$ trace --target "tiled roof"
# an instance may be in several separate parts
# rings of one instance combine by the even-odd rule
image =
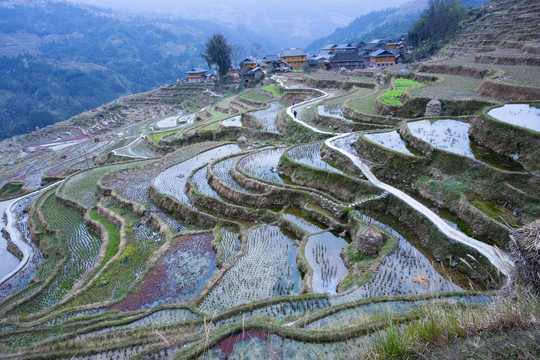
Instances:
[[[335,56],[334,57],[330,59],[330,62],[357,61],[362,61],[362,58],[355,52],[348,51],[344,51],[342,52],[336,52]]]
[[[197,68],[193,68],[185,73],[189,74],[197,74],[209,72],[207,71],[209,70],[198,67]]]
[[[350,44],[340,44],[336,46],[336,49],[354,49],[354,47]]]
[[[286,49],[282,50],[282,54],[281,55],[282,57],[297,56],[306,56],[306,54],[303,48],[293,48],[289,49]]]
[[[391,56],[395,56],[395,54],[387,50],[383,49],[380,49],[375,51],[371,53],[370,52],[370,57],[376,57]]]
[[[264,58],[265,60],[270,61],[278,61],[280,60],[280,56],[278,55],[265,55]]]

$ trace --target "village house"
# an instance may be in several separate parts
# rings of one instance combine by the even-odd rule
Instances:
[[[306,65],[307,61],[307,55],[304,50],[305,49],[299,48],[293,48],[289,49],[282,49],[281,60],[288,64],[292,67],[297,69],[302,67]]]
[[[257,67],[258,65],[258,61],[255,59],[251,57],[247,57],[247,58],[240,62],[240,65],[241,69],[249,68],[253,69]]]
[[[402,37],[397,40],[375,40],[369,43],[365,43],[361,41],[339,44],[328,44],[317,54],[310,57],[308,61],[308,66],[313,69],[339,70],[343,68],[350,69],[361,69],[367,66],[376,67],[384,67],[403,62],[403,56],[401,55],[406,49],[405,37]]]
[[[290,65],[283,61],[281,59],[280,55],[265,55],[262,60],[264,64],[264,68],[266,71],[283,70],[292,68]]]
[[[394,65],[396,62],[396,54],[388,50],[383,49],[379,49],[379,50],[373,52],[369,54],[370,58],[370,60],[369,61],[372,67],[384,67]]]
[[[238,73],[240,80],[241,81],[247,84],[252,81],[260,78],[263,77],[265,72],[263,67],[258,66],[254,68],[246,67],[240,70]]]
[[[340,44],[335,47],[334,50],[335,54],[337,52],[357,52],[358,50],[356,47],[349,43],[350,44]]]
[[[205,82],[213,80],[217,78],[216,74],[215,73],[205,69],[198,67],[197,68],[193,68],[190,70],[186,72],[188,78],[184,79],[184,82],[193,83]]]
[[[364,59],[360,57],[358,53],[354,51],[341,51],[335,53],[334,56],[329,59],[330,70],[338,70],[344,68],[350,70],[360,69],[364,68]]]

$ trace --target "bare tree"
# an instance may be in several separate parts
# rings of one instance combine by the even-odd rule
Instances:
[[[262,49],[261,45],[257,43],[253,43],[252,46],[251,52],[252,54],[255,58],[259,58],[259,56],[261,52]]]
[[[244,48],[241,46],[237,45],[232,47],[231,56],[232,61],[235,68],[238,68],[240,61],[242,60],[241,57],[244,52]]]

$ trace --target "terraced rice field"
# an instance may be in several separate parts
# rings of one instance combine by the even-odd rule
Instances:
[[[237,163],[237,167],[251,176],[255,178],[270,182],[279,183],[284,183],[283,179],[279,176],[278,169],[279,159],[286,149],[275,149],[273,150],[264,150],[244,157]]]
[[[296,253],[298,249],[293,240],[281,232],[280,227],[265,225],[249,231],[247,241],[246,253],[240,257],[231,269],[227,272],[219,283],[206,297],[199,307],[203,310],[210,313],[238,305],[275,296],[300,293],[301,279],[296,263]]]
[[[427,294],[440,292],[461,291],[462,289],[445,278],[438,273],[428,259],[411,245],[407,240],[396,231],[388,226],[368,217],[358,213],[361,218],[373,223],[387,231],[398,238],[399,242],[395,250],[389,255],[384,260],[368,282],[348,294],[335,297],[331,299],[331,304],[336,304],[369,298],[370,297],[409,294]]]
[[[188,177],[192,170],[198,167],[208,163],[218,158],[233,154],[242,150],[236,145],[225,145],[220,147],[204,152],[196,156],[166,169],[157,175],[153,180],[153,184],[159,192],[173,197],[177,200],[185,205],[193,208],[193,207],[185,192],[185,185]]]
[[[480,295],[478,296],[457,296],[450,298],[443,298],[435,300],[404,301],[376,302],[344,310],[310,323],[304,328],[309,329],[336,329],[342,327],[369,321],[375,316],[384,314],[395,313],[404,313],[433,301],[452,301],[466,303],[472,303],[487,304],[491,302],[491,296]]]
[[[456,75],[440,74],[433,74],[442,78],[442,80],[419,87],[414,87],[407,90],[410,95],[414,97],[433,98],[442,100],[465,101],[475,99],[479,100],[492,101],[497,100],[492,98],[481,95],[478,92],[482,79],[475,78]]]
[[[243,156],[244,155],[233,157],[220,161],[214,165],[212,169],[219,178],[226,184],[233,189],[247,193],[253,193],[253,192],[239,185],[237,181],[231,176],[230,171]]]
[[[204,166],[194,172],[190,179],[191,183],[193,183],[198,191],[204,195],[218,200],[222,200],[219,194],[215,192],[209,184],[206,176],[207,172],[207,166]]]
[[[335,172],[339,174],[343,174],[342,171],[334,167],[323,161],[321,156],[322,142],[317,142],[315,143],[305,144],[297,146],[292,148],[287,151],[287,156],[294,161],[300,163],[320,169],[325,170],[331,171]]]
[[[474,155],[471,148],[468,133],[470,125],[459,121],[447,119],[449,120],[438,120],[434,122],[426,120],[411,122],[407,123],[408,128],[414,136],[423,140],[435,147],[450,152],[469,157],[474,158]]]
[[[234,116],[221,122],[222,126],[227,127],[242,127],[242,123],[240,119],[240,116]]]
[[[337,294],[337,286],[340,281],[348,272],[348,271],[341,257],[341,253],[347,242],[342,238],[336,236],[329,232],[325,232],[320,234],[310,236],[305,247],[305,255],[308,262],[313,270],[313,274],[312,287],[314,292],[319,293],[324,293]]]
[[[230,230],[226,228],[220,228],[221,242],[222,249],[223,253],[223,263],[230,263],[238,253],[240,251],[241,245],[240,235],[236,232]]]
[[[90,208],[96,205],[99,199],[96,194],[98,181],[106,176],[115,172],[140,166],[146,164],[143,162],[132,162],[125,164],[106,166],[79,173],[72,177],[63,184],[59,190],[60,194],[81,204],[86,207]]]
[[[75,305],[92,304],[107,301],[117,301],[123,298],[133,287],[138,281],[142,280],[147,263],[152,255],[163,243],[163,239],[155,231],[148,227],[139,223],[134,223],[126,233],[126,245],[120,256],[107,266],[105,270],[96,280],[91,287],[68,303],[71,306]],[[121,213],[127,214],[123,210]]]
[[[527,128],[535,131],[540,132],[540,108],[526,104],[507,104],[490,110],[487,114],[498,120],[514,125]]]
[[[365,134],[364,137],[371,141],[376,143],[382,146],[401,153],[408,155],[414,156],[409,150],[405,142],[401,138],[398,132],[395,130],[390,132],[367,134]]]
[[[277,102],[271,102],[268,108],[250,113],[259,121],[266,126],[268,132],[279,133],[279,131],[276,126],[276,118],[278,114],[285,107],[281,103],[276,101]]]
[[[188,145],[197,138],[183,135],[197,132],[216,139],[236,131],[218,131],[224,127],[242,127],[240,116],[230,117],[236,96],[225,97],[198,114],[203,118],[169,143],[149,160],[103,166],[73,175],[59,188],[58,194],[83,206],[88,216],[105,230],[101,236],[111,242],[103,249],[105,261],[97,263],[103,239],[90,231],[83,217],[60,201],[52,192],[35,203],[40,213],[22,211],[34,198],[27,199],[15,212],[23,236],[39,239],[48,259],[36,253],[32,265],[0,290],[0,331],[0,350],[10,356],[86,359],[177,358],[226,359],[239,358],[290,359],[321,359],[362,358],[378,339],[415,322],[427,307],[473,312],[490,305],[493,293],[463,291],[469,274],[454,257],[454,244],[431,223],[417,222],[419,214],[408,201],[387,207],[396,194],[387,188],[358,198],[356,189],[338,189],[357,201],[351,204],[339,200],[321,185],[310,192],[310,179],[318,180],[323,172],[327,179],[342,181],[366,179],[379,186],[358,162],[365,160],[353,147],[361,136],[387,149],[414,156],[395,129],[372,127],[385,132],[355,133],[324,143],[306,128],[298,130],[305,144],[259,132],[249,134],[245,153],[236,143],[204,142]],[[474,158],[468,139],[468,124],[454,120],[409,121],[410,134],[438,148]],[[375,90],[362,88],[346,93],[332,88],[330,97],[308,105],[322,115],[343,118],[344,105],[371,114],[377,96],[389,88],[388,83]],[[367,223],[381,229],[391,240],[382,245],[378,255],[366,255],[350,240]],[[471,99],[476,91],[477,78],[458,89],[463,77],[445,76],[443,82],[407,90],[413,92],[442,87],[448,98]],[[272,132],[276,132],[275,117],[293,97],[297,99],[312,96],[298,93],[307,89],[281,89],[286,97],[270,103],[269,108],[251,113]],[[221,201],[215,210],[193,205],[186,193],[186,184],[204,196]],[[282,93],[251,89],[240,95],[253,101],[272,101]],[[295,179],[303,180],[302,190],[279,172],[280,161],[296,163]],[[317,74],[313,76],[328,80],[370,82],[375,80],[336,73]],[[132,124],[122,132],[144,131],[159,117],[146,113],[144,124]],[[481,213],[493,202],[469,196],[470,203]],[[25,165],[39,176],[39,158],[25,159]],[[178,114],[155,125],[169,128],[177,125]],[[144,155],[143,141],[131,145],[129,153]],[[304,75],[282,75],[302,83]],[[234,199],[235,206],[228,207],[222,199]],[[490,267],[488,260],[481,258],[482,266]],[[208,182],[212,171],[218,178]],[[250,206],[239,210],[243,200]],[[228,211],[237,211],[232,221]],[[67,148],[58,153],[73,153]],[[48,223],[47,233],[41,220]]]
[[[330,104],[328,105],[320,105],[317,107],[317,111],[319,115],[324,116],[333,117],[344,120],[349,121],[344,117],[343,112],[343,106],[338,104]]]
[[[58,231],[56,235],[51,241],[63,247],[65,252],[65,261],[62,265],[59,272],[47,286],[23,305],[16,309],[16,313],[28,313],[39,312],[60,302],[63,297],[83,276],[87,272],[95,265],[101,245],[101,241],[99,237],[88,230],[81,215],[58,202],[55,196],[51,195],[43,204],[43,214],[51,230]]]
[[[209,233],[200,235],[184,236],[177,238],[161,258],[132,293],[113,308],[125,311],[132,311],[144,308],[154,308],[161,305],[183,303],[194,299],[211,277],[218,271],[215,263],[216,255],[212,248],[212,237]]]

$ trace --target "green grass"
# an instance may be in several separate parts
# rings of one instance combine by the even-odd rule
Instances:
[[[5,199],[13,197],[20,196],[26,192],[22,189],[26,184],[26,183],[19,181],[9,181],[0,187],[0,197],[1,199]]]
[[[96,209],[93,209],[90,214],[90,217],[95,220],[102,224],[105,229],[108,233],[109,241],[102,264],[103,267],[118,251],[120,243],[120,230],[116,226],[105,219],[99,216]]]
[[[177,133],[183,129],[175,129],[177,130],[172,130],[156,133],[152,133],[149,135],[148,135],[156,145],[158,145],[160,140],[165,136],[172,134]]]
[[[273,100],[273,96],[267,93],[262,92],[258,89],[252,89],[247,91],[240,95],[242,97],[251,100],[259,102],[267,102]],[[274,90],[270,92],[274,93]],[[274,85],[269,85],[272,86]]]
[[[488,216],[498,222],[503,224],[507,223],[513,227],[520,227],[517,218],[513,215],[511,211],[491,201],[479,199],[480,198],[473,198],[469,200],[471,204]]]
[[[422,84],[418,82],[412,80],[406,79],[394,79],[394,88],[385,92],[381,96],[381,101],[386,104],[393,106],[401,106],[404,104],[400,100],[403,92],[409,88],[422,86]]]
[[[374,92],[370,95],[368,95],[361,98],[360,99],[350,100],[347,102],[347,106],[356,111],[364,114],[373,115],[378,115],[374,110],[378,95],[378,92]]]
[[[334,104],[341,105],[348,101],[359,101],[376,93],[372,89],[364,88],[359,88],[352,91],[346,93],[342,95],[339,95],[325,100],[320,104],[330,104],[328,105]]]
[[[214,122],[213,122],[200,129],[202,131],[216,131],[218,130],[218,126],[220,122],[216,122],[218,121]]]
[[[455,339],[459,340],[480,333],[484,337],[490,333],[513,328],[523,328],[528,323],[536,323],[540,315],[540,307],[537,298],[531,294],[517,294],[516,300],[500,299],[488,307],[479,307],[473,304],[460,304],[452,306],[434,303],[425,306],[421,309],[419,318],[401,326],[395,326],[392,318],[389,319],[389,325],[386,329],[376,336],[371,350],[371,354],[377,354],[376,358],[391,359],[415,358],[426,353],[426,348],[440,347]]]
[[[269,85],[262,87],[262,90],[268,91],[273,93],[277,96],[279,97],[282,96],[282,93],[280,92],[278,87],[275,86],[277,85],[271,84],[273,85]]]

